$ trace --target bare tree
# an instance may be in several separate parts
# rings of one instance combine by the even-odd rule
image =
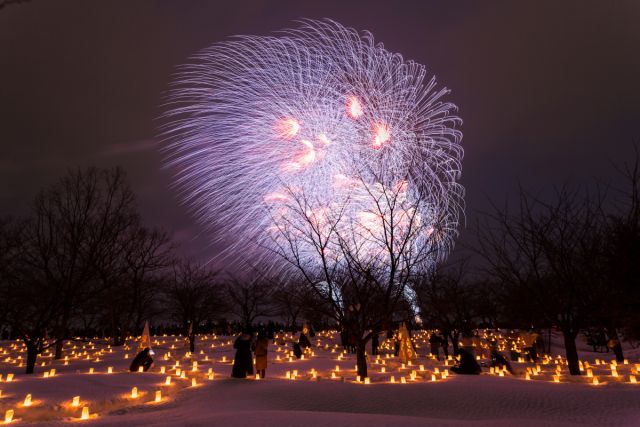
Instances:
[[[408,286],[424,268],[435,261],[437,253],[437,241],[445,227],[444,217],[435,217],[431,223],[422,220],[418,207],[422,200],[411,200],[407,195],[408,180],[386,185],[380,179],[375,185],[360,179],[356,184],[359,189],[357,207],[349,197],[339,203],[332,201],[328,204],[296,188],[285,187],[286,193],[282,204],[272,208],[273,235],[270,247],[288,263],[289,267],[302,277],[305,285],[322,303],[319,307],[357,338],[357,358],[358,376],[367,377],[367,369],[365,347],[371,336],[390,324],[394,313],[407,298]],[[361,210],[354,216],[347,212],[355,207]]]
[[[442,266],[434,269],[421,277],[412,284],[422,320],[426,323],[440,330],[444,336],[451,340],[453,347],[454,355],[458,354],[460,333],[469,333],[474,326],[479,314],[478,309],[479,296],[474,284],[469,282],[466,277],[468,265],[466,259],[456,265]]]
[[[597,300],[597,290],[603,287],[602,263],[605,237],[601,198],[592,199],[588,195],[565,189],[559,190],[553,203],[546,203],[521,191],[519,209],[514,212],[497,208],[478,225],[478,252],[489,264],[488,272],[498,278],[504,285],[520,291],[524,299],[549,321],[557,324],[563,333],[567,359],[571,375],[580,375],[579,363],[575,340],[579,332],[591,319]]]
[[[158,285],[164,270],[170,266],[170,256],[171,246],[167,235],[159,230],[150,230],[135,222],[120,237],[118,244],[111,246],[111,250],[98,259],[96,269],[100,278],[100,291],[96,294],[102,314],[102,324],[109,324],[114,345],[122,345],[131,333],[138,334],[144,321],[160,313],[161,308],[158,304]]]
[[[216,279],[217,273],[211,271],[201,265],[185,261],[179,261],[174,263],[173,267],[166,278],[163,286],[164,296],[164,304],[172,318],[184,328],[185,334],[189,342],[190,351],[194,353],[197,331],[202,323],[213,319],[214,315],[220,312],[223,305],[221,293],[222,289]]]
[[[79,313],[85,309],[95,292],[97,259],[109,252],[118,241],[119,237],[137,218],[134,207],[134,197],[126,181],[124,172],[119,168],[101,171],[91,168],[86,170],[72,170],[57,183],[41,192],[35,199],[33,218],[24,229],[23,239],[25,243],[22,259],[30,269],[37,272],[38,287],[45,290],[56,298],[54,306],[61,308],[51,333],[56,340],[55,358],[61,358],[63,342],[70,336],[70,326]],[[26,305],[34,301],[24,301]]]
[[[228,311],[240,319],[244,327],[250,327],[257,318],[267,316],[273,315],[275,311],[273,306],[272,295],[276,286],[275,281],[269,279],[263,275],[256,272],[258,277],[244,280],[231,277],[227,282],[226,290],[228,302]]]

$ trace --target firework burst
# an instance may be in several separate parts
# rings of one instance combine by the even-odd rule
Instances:
[[[292,193],[303,192],[310,202],[308,215],[323,219],[331,210],[340,209],[349,223],[372,229],[371,196],[380,188],[397,188],[412,209],[416,209],[427,232],[412,244],[433,246],[433,261],[443,257],[451,247],[463,209],[464,191],[459,182],[463,152],[456,105],[443,99],[450,92],[445,88],[437,88],[435,77],[428,77],[425,67],[387,50],[367,32],[359,32],[330,20],[318,21],[304,20],[298,28],[280,32],[277,36],[240,36],[211,46],[195,56],[192,63],[183,67],[171,91],[167,127],[163,129],[167,142],[168,164],[178,170],[176,182],[184,197],[202,223],[215,229],[215,238],[235,241],[226,254],[256,254],[252,246],[278,244],[272,235],[281,220],[295,221],[287,209]]]

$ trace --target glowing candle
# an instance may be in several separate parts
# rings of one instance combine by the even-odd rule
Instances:
[[[112,374],[113,372],[113,367],[109,366],[111,367],[108,367],[107,372],[108,374]]]
[[[7,376],[6,381],[8,382],[12,382],[14,377],[14,374],[12,373],[11,373],[7,374]]]
[[[171,376],[167,376],[165,381],[165,385],[171,385]]]
[[[197,382],[196,378],[192,378],[191,381],[191,386],[193,387],[197,386]],[[259,380],[259,375],[257,375],[257,376]]]
[[[364,384],[368,385],[369,383],[370,385],[370,379],[369,377],[365,377],[364,380]]]
[[[599,383],[598,378],[594,376],[592,382],[593,385],[598,385]]]
[[[131,398],[137,398],[138,396],[138,391],[137,387],[133,387],[131,391]]]
[[[634,375],[630,375],[629,378],[629,382],[635,384],[637,383],[637,380],[635,376]]]
[[[139,366],[138,368],[138,372],[140,373],[144,372],[144,368],[143,366]]]
[[[431,376],[431,381],[434,382],[436,381],[436,376],[437,375],[433,374]]]
[[[23,404],[26,408],[27,407],[32,405],[32,396],[31,394],[27,394],[24,400]]]
[[[90,415],[89,411],[89,407],[86,406],[82,408],[81,420],[85,420],[89,419],[89,415]]]
[[[158,389],[155,393],[155,402],[161,402],[162,398],[161,391],[159,390]]]
[[[72,406],[74,407],[78,407],[80,403],[80,396],[74,396],[72,400]]]
[[[406,384],[406,378],[403,376],[400,377],[400,381],[402,384]]]
[[[165,366],[162,366],[160,370],[160,371],[161,374],[165,374],[166,373],[166,369]]]
[[[4,421],[5,424],[12,422],[14,414],[14,410],[12,409],[10,409],[5,412]]]

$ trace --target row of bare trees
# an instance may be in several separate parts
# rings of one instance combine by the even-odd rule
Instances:
[[[137,212],[134,195],[122,170],[118,168],[101,170],[91,168],[84,170],[71,170],[55,184],[42,190],[35,199],[28,218],[0,220],[0,330],[11,330],[12,336],[23,340],[27,348],[26,371],[33,372],[38,355],[49,349],[60,359],[65,341],[78,338],[72,332],[91,329],[111,336],[113,345],[122,345],[128,336],[139,333],[146,320],[178,325],[188,335],[190,346],[194,349],[196,334],[201,324],[228,316],[236,318],[249,325],[261,316],[276,316],[281,313],[293,323],[299,320],[302,308],[297,301],[299,290],[286,281],[271,281],[262,276],[252,280],[234,279],[195,262],[181,259],[164,231],[144,226]]]

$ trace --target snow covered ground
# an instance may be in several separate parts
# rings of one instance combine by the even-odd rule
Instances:
[[[45,357],[39,359],[46,366],[38,366],[35,375],[26,376],[18,366],[24,356],[12,342],[1,342],[0,423],[6,410],[14,409],[15,425],[81,423],[99,426],[187,425],[192,426],[379,426],[571,426],[575,425],[640,426],[640,384],[630,384],[629,379],[640,367],[639,350],[625,349],[630,363],[617,365],[617,378],[611,374],[611,354],[591,353],[582,343],[581,358],[589,363],[600,384],[592,386],[590,377],[569,377],[566,367],[552,359],[540,364],[541,372],[524,380],[525,369],[536,367],[528,363],[514,363],[516,375],[502,377],[486,373],[480,376],[441,376],[450,366],[426,356],[427,347],[418,336],[420,358],[411,366],[402,367],[397,358],[383,356],[376,362],[372,357],[369,367],[370,384],[356,383],[353,354],[338,359],[341,349],[332,352],[338,336],[332,335],[313,340],[315,354],[304,359],[288,361],[289,344],[270,347],[270,361],[266,379],[229,379],[234,351],[228,337],[208,337],[200,342],[197,353],[186,358],[182,338],[158,337],[154,367],[148,373],[131,373],[126,370],[136,348],[110,350],[105,344],[72,344],[64,350],[69,357],[68,364]],[[90,420],[79,421],[83,406],[89,407]],[[26,408],[22,402],[29,392],[34,403]],[[54,377],[42,377],[51,367],[57,369]],[[183,379],[176,375],[176,361],[185,374]],[[70,406],[74,395],[81,397],[78,407]],[[559,384],[551,379],[560,365]],[[138,387],[139,397],[131,398],[131,388]],[[294,379],[286,379],[286,373],[293,374],[294,369],[299,375]],[[162,395],[160,403],[153,402],[158,389]],[[605,359],[606,363],[595,365],[595,358]],[[14,373],[13,381],[7,382],[8,373]],[[172,376],[171,385],[165,385],[167,376]],[[209,379],[209,368],[214,372],[213,380]],[[193,371],[193,361],[197,361],[197,370]],[[563,350],[556,345],[552,352]],[[389,382],[392,375],[397,383]],[[411,380],[412,370],[417,378]]]

